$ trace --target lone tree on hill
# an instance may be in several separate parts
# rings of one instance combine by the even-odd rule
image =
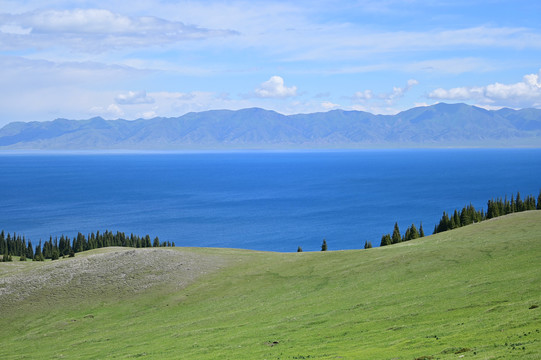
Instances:
[[[297,252],[303,252],[303,250],[301,246],[298,246]]]
[[[372,248],[372,243],[370,242],[365,241],[364,248],[365,249],[367,249]]]
[[[321,247],[321,251],[327,251],[327,243],[325,239],[323,239],[323,242]]]

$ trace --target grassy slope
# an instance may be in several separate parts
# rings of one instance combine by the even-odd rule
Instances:
[[[452,359],[460,358],[487,359],[511,358],[538,359],[541,351],[541,210],[512,215],[394,246],[369,250],[283,254],[221,249],[181,249],[199,255],[217,257],[229,265],[220,271],[205,275],[181,291],[165,284],[133,296],[121,296],[115,293],[89,291],[89,296],[71,296],[70,288],[60,289],[61,296],[52,304],[42,297],[18,304],[17,312],[0,309],[0,358],[113,358],[284,359],[320,358],[369,359],[413,359],[417,358]],[[34,271],[18,267],[17,271]],[[16,271],[11,267],[3,273]]]

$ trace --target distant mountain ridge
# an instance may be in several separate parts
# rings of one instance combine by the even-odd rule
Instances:
[[[215,110],[186,114],[179,117],[130,120],[105,120],[99,117],[83,120],[58,119],[45,122],[13,122],[0,129],[0,149],[41,150],[172,150],[269,149],[311,149],[391,147],[525,147],[541,147],[541,109],[514,109],[489,110],[464,104],[440,104],[413,108],[394,115],[375,115],[367,112],[338,110],[320,113],[285,115],[273,111],[256,108],[237,110]]]

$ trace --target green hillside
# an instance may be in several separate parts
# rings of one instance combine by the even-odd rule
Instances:
[[[541,210],[514,214],[396,245],[366,250],[304,253],[272,253],[224,249],[138,249],[112,248],[83,253],[71,258],[54,261],[0,263],[0,359],[52,358],[253,359],[539,359],[541,349]]]

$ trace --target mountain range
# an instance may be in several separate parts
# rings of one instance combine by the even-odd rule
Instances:
[[[367,112],[336,110],[320,113],[285,115],[272,111],[256,108],[237,110],[217,110],[188,113],[179,117],[130,120],[105,120],[99,117],[86,120],[57,119],[53,121],[35,122],[12,122],[0,129],[0,149],[37,150],[201,150],[244,149],[309,149],[399,147],[541,147],[541,109],[528,109],[516,110],[505,108],[498,110],[487,110],[472,105],[439,103],[431,106],[417,107],[392,115],[375,115]]]

